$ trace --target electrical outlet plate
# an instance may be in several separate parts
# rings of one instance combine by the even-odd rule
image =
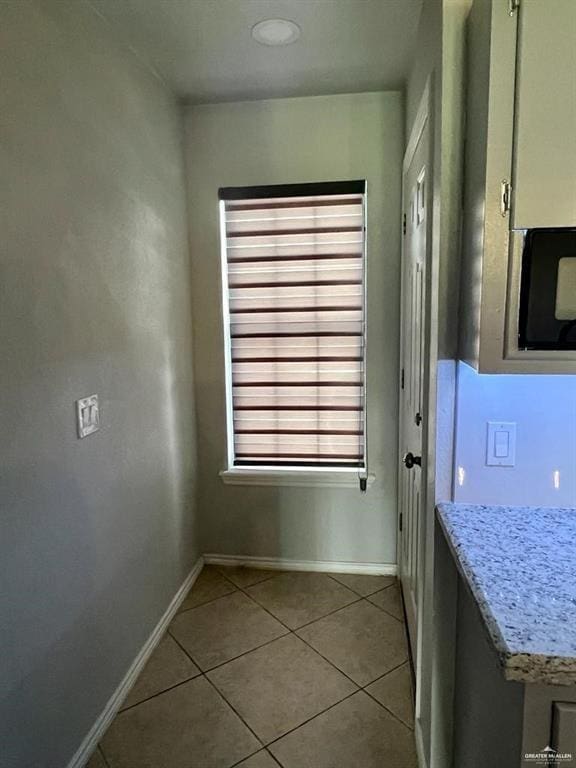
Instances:
[[[99,402],[98,395],[95,394],[76,401],[77,429],[79,438],[83,438],[88,436],[99,430],[100,426],[99,411]]]

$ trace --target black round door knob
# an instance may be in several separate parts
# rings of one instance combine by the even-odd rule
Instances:
[[[411,469],[416,465],[421,466],[421,456],[414,456],[410,451],[403,457],[403,461],[407,469]]]

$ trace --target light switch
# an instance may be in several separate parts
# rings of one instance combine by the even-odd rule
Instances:
[[[509,455],[509,433],[504,430],[496,430],[494,434],[494,454],[496,458],[507,458]]]
[[[488,422],[486,454],[486,465],[491,466],[515,466],[516,436],[516,423],[510,422]]]
[[[83,438],[99,430],[100,426],[99,413],[99,404],[98,395],[92,395],[76,401],[77,425],[78,437]]]

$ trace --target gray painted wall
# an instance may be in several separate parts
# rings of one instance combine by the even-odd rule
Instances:
[[[297,559],[395,563],[396,559],[397,392],[398,388],[400,208],[401,168],[403,149],[403,105],[401,93],[390,92],[213,105],[188,108],[186,117],[195,335],[195,352],[199,437],[202,448],[199,458],[200,503],[205,552]],[[365,496],[355,489],[224,486],[217,473],[225,468],[226,448],[224,369],[218,217],[218,187],[352,179],[368,179],[368,409],[370,470],[377,479]]]
[[[191,344],[190,272],[187,251],[179,110],[164,89],[131,55],[116,48],[104,23],[83,0],[11,0],[0,3],[0,179],[0,274],[0,433],[2,439],[0,545],[1,650],[0,765],[63,768],[72,756],[183,581],[199,554],[193,499],[195,455]],[[74,399],[93,393],[100,394],[102,429],[81,442],[75,437]]]

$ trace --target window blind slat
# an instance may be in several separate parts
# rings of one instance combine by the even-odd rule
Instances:
[[[346,260],[357,261],[362,258],[362,253],[353,251],[349,248],[342,246],[341,251],[337,252],[334,250],[335,244],[324,252],[322,245],[316,244],[317,248],[315,252],[310,252],[290,246],[294,252],[287,250],[280,253],[274,248],[264,245],[261,246],[262,250],[257,253],[231,254],[228,257],[228,264],[271,262],[294,262],[323,261],[325,262]],[[267,251],[263,250],[267,247]]]
[[[362,466],[364,462],[364,324],[364,196],[358,193],[340,194],[343,185],[338,185],[339,194],[297,195],[292,187],[286,198],[242,199],[234,192],[224,205],[224,220],[230,345],[234,459],[236,465],[277,466]]]
[[[288,339],[293,339],[309,337],[312,338],[319,338],[340,337],[344,336],[362,338],[362,331],[341,331],[337,330],[325,331],[304,331],[300,330],[296,331],[269,331],[251,332],[244,329],[241,331],[237,329],[231,333],[231,338],[236,339],[277,339],[281,338]]]
[[[267,405],[263,403],[253,403],[249,405],[234,405],[236,411],[297,411],[301,410],[322,412],[327,411],[334,412],[338,411],[345,412],[359,412],[363,411],[363,405],[321,405],[313,404],[309,405],[299,404],[281,404],[275,403],[271,405]]]

